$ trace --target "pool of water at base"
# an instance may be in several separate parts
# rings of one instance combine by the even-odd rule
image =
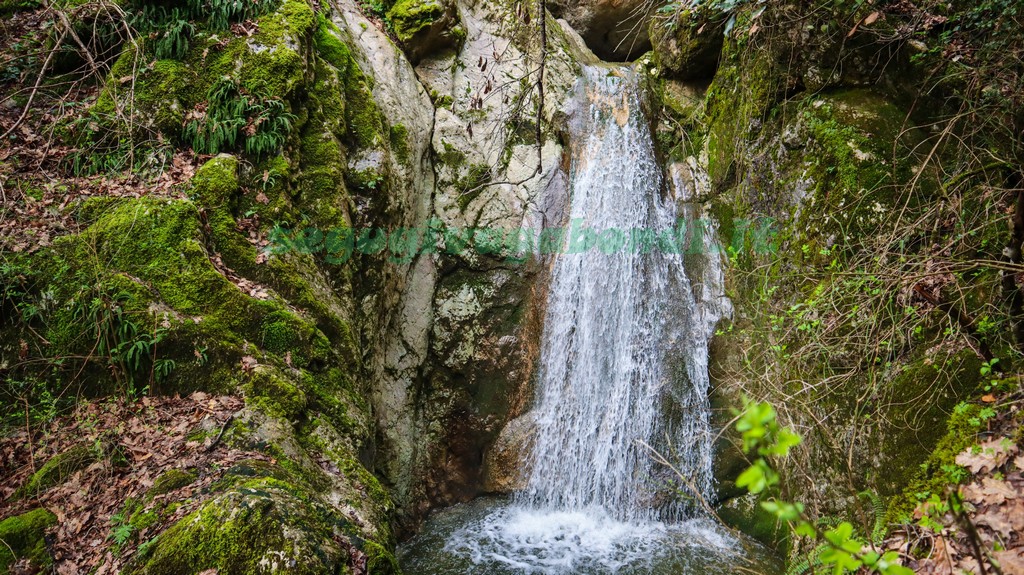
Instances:
[[[678,523],[618,521],[599,508],[582,511],[536,510],[517,505],[506,499],[488,497],[442,510],[428,519],[415,537],[399,547],[399,561],[405,575],[780,575],[783,571],[782,561],[768,549],[707,519],[693,519]]]

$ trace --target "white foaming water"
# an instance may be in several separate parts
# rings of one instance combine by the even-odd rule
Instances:
[[[670,525],[658,521],[624,522],[610,516],[601,507],[569,511],[545,511],[512,505],[498,508],[482,519],[464,527],[449,538],[446,547],[448,552],[467,556],[474,565],[500,566],[505,571],[524,574],[589,573],[654,572],[658,563],[671,562],[679,551],[699,549],[705,555],[731,556],[736,541],[724,531],[703,520]]]
[[[712,454],[709,420],[707,358],[709,341],[718,320],[729,308],[722,303],[720,258],[700,256],[699,288],[693,291],[685,272],[684,257],[648,236],[649,250],[628,245],[636,229],[672,235],[680,215],[675,199],[662,195],[662,178],[634,75],[627,69],[585,68],[573,124],[570,227],[621,231],[604,233],[604,241],[585,251],[573,250],[580,238],[569,237],[569,251],[553,261],[544,328],[536,406],[537,429],[527,488],[507,503],[454,511],[432,528],[447,534],[442,550],[434,548],[430,535],[419,537],[410,572],[504,574],[674,574],[690,570],[695,563],[703,573],[727,573],[739,540],[706,519],[694,519],[697,499],[710,493]],[[684,477],[682,481],[656,466],[646,443],[663,452]],[[677,496],[679,491],[690,494],[689,500]]]

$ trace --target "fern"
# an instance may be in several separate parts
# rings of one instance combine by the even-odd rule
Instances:
[[[882,541],[887,533],[887,525],[885,521],[886,515],[886,502],[876,493],[870,490],[866,490],[858,493],[858,496],[868,499],[871,505],[871,512],[873,523],[870,539],[875,543]]]
[[[254,18],[267,12],[276,4],[275,0],[189,0],[188,4],[194,15],[207,15],[207,26],[214,31],[220,31],[228,29],[231,23]]]
[[[870,511],[873,522],[873,527],[870,536],[872,541],[877,543],[883,539],[887,531],[885,521],[885,502],[876,492],[866,490],[857,494],[866,499],[871,503]],[[829,548],[830,544],[825,542],[814,548],[798,561],[791,563],[786,571],[786,575],[803,575],[816,570],[824,565],[821,556],[822,552]],[[816,521],[818,528],[823,530],[832,528],[840,523],[840,519],[832,516],[824,516]]]
[[[167,23],[159,34],[155,44],[155,55],[157,59],[173,59],[182,60],[187,53],[190,43],[190,39],[195,32],[195,26],[175,7],[167,18]]]
[[[786,571],[786,575],[804,575],[807,573],[818,570],[818,568],[824,566],[820,555],[831,546],[827,543],[823,543],[814,548],[798,561],[790,564]]]
[[[214,154],[227,150],[241,149],[252,156],[261,157],[277,152],[285,143],[293,125],[295,117],[287,111],[286,103],[277,98],[260,97],[252,87],[239,84],[231,78],[225,78],[212,85],[206,96],[208,101],[205,114],[188,122],[184,130],[184,137],[198,153]]]

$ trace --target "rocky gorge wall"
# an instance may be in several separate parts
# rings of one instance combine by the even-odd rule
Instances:
[[[855,517],[869,531],[881,512],[892,522],[907,512],[906,487],[941,478],[943,462],[932,453],[956,404],[976,391],[981,367],[1011,356],[1015,343],[996,318],[1007,294],[997,269],[972,267],[977,260],[997,260],[1012,241],[1004,220],[1009,160],[957,163],[971,118],[948,119],[958,103],[978,100],[970,85],[947,78],[926,89],[921,83],[960,65],[939,49],[942,20],[956,17],[964,7],[907,10],[778,3],[678,6],[659,12],[644,4],[552,3],[543,17],[547,36],[542,51],[535,5],[483,1],[399,0],[390,5],[285,0],[226,29],[198,29],[180,57],[158,57],[152,38],[124,44],[89,108],[92,139],[125,129],[119,119],[131,112],[133,133],[157,134],[176,149],[203,148],[190,127],[241,101],[261,114],[236,145],[209,155],[186,183],[141,197],[93,198],[66,207],[75,225],[50,245],[4,260],[2,370],[6,377],[80,386],[88,395],[135,394],[144,381],[154,395],[204,391],[242,394],[246,407],[221,434],[226,442],[267,453],[274,463],[247,466],[220,483],[203,506],[165,531],[154,546],[130,559],[131,572],[200,572],[207,564],[179,565],[173,558],[193,546],[225,574],[269,570],[262,556],[295,560],[299,570],[396,571],[393,546],[433,509],[518,485],[532,426],[528,410],[543,312],[546,261],[504,237],[488,249],[459,249],[458,229],[538,229],[565,224],[571,96],[582,63],[629,59],[644,76],[656,142],[668,181],[694,191],[684,200],[715,218],[727,261],[726,287],[736,311],[714,339],[710,370],[718,425],[726,428],[743,395],[769,400],[805,438],[803,452],[781,464],[788,492],[801,494],[819,516]],[[733,484],[744,463],[733,436],[724,432],[718,455],[718,510],[724,519],[783,549],[786,532]],[[227,518],[239,509],[258,510],[260,534],[237,534]],[[288,127],[272,153],[260,152],[261,125],[283,121]],[[986,114],[1012,130],[1021,109],[1008,99]],[[1011,157],[1019,151],[1010,137],[993,157]],[[389,244],[373,244],[373,229],[389,230]],[[145,358],[125,355],[141,341]]]

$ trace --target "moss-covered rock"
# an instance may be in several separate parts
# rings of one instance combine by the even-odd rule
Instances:
[[[93,444],[80,444],[52,457],[36,471],[16,493],[16,497],[34,496],[69,479],[76,472],[84,469],[101,458],[101,454]]]
[[[44,535],[47,528],[56,524],[57,519],[54,514],[43,508],[39,508],[22,514],[4,519],[0,524],[0,556],[0,571],[7,572],[10,566],[19,560],[29,560],[36,569],[45,569],[51,565],[53,561],[46,546]]]
[[[954,409],[945,426],[945,432],[934,444],[934,448],[927,456],[923,464],[904,470],[901,493],[889,500],[885,516],[886,524],[910,522],[915,508],[933,494],[941,496],[949,485],[957,485],[969,475],[955,462],[956,456],[977,443],[979,435],[983,428],[984,420],[978,416],[984,408],[978,405],[961,403]]]
[[[790,540],[789,525],[780,521],[774,514],[764,509],[760,504],[763,499],[753,494],[747,494],[730,500],[716,509],[716,513],[725,524],[738,530],[777,552],[782,556],[786,556],[789,550]]]
[[[283,450],[278,453],[280,464],[256,460],[240,462],[227,471],[222,479],[210,486],[213,496],[198,509],[178,521],[132,558],[126,573],[163,574],[195,574],[211,568],[225,574],[269,573],[282,571],[302,573],[398,573],[394,558],[388,550],[394,545],[385,526],[381,531],[363,522],[370,518],[357,513],[363,504],[355,502],[345,513],[327,500],[337,496],[330,493],[332,482],[318,469],[305,468]],[[384,533],[383,537],[373,538],[371,533]],[[355,469],[346,469],[344,473],[354,473]],[[352,482],[363,481],[353,476]],[[374,566],[380,570],[365,570]]]
[[[219,573],[240,575],[283,571],[312,574],[337,572],[338,565],[348,561],[347,552],[335,540],[335,531],[341,531],[345,525],[332,518],[325,507],[315,500],[315,496],[291,483],[270,477],[259,477],[242,482],[211,500],[160,535],[156,543],[148,549],[148,556],[125,572],[145,574],[193,574],[216,568]]]
[[[151,499],[158,495],[162,495],[186,486],[194,482],[198,478],[198,474],[195,470],[187,469],[169,469],[154,480],[152,487],[146,492],[146,499]]]
[[[397,0],[387,13],[387,21],[395,35],[402,44],[413,63],[417,62],[427,54],[456,46],[465,36],[465,30],[458,24],[453,6],[445,0]]]
[[[685,81],[711,78],[716,70],[724,39],[723,29],[728,16],[703,8],[680,10],[669,24],[659,19],[652,20],[650,34],[657,65],[664,70],[665,75]]]
[[[303,412],[307,405],[307,399],[305,393],[295,384],[277,370],[268,366],[258,366],[249,377],[243,388],[245,390],[247,403],[260,409],[268,414],[289,419],[293,419]]]

